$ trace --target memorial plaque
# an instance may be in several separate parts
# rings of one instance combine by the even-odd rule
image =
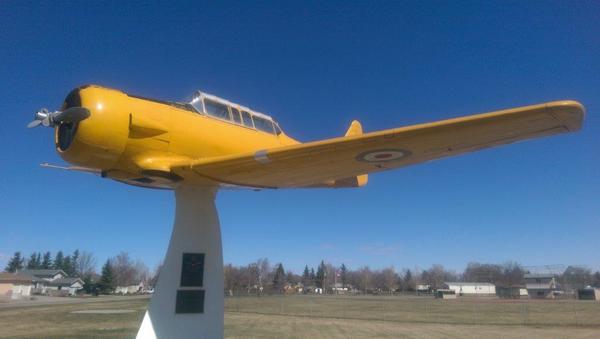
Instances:
[[[203,280],[204,258],[205,257],[204,253],[184,253],[183,256],[182,263],[181,280],[180,287],[203,287]]]
[[[178,290],[176,296],[176,307],[175,312],[176,314],[195,313],[204,313],[204,304],[205,290]]]

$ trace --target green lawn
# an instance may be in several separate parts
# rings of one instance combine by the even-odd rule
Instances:
[[[584,301],[522,301],[487,299],[438,300],[421,297],[339,297],[317,296],[286,296],[282,297],[239,297],[226,299],[225,332],[227,338],[338,338],[457,337],[535,337],[539,338],[556,337],[568,337],[595,338],[600,332],[600,303]],[[0,337],[21,338],[134,338],[149,300],[124,298],[100,302],[91,299],[87,303],[6,308],[0,308]],[[136,312],[120,314],[75,314],[70,312],[91,309],[128,309]]]

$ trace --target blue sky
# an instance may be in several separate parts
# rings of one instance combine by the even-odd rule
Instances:
[[[2,151],[0,157],[0,268],[14,251],[61,250],[70,252],[77,248],[95,253],[100,263],[122,250],[154,267],[163,257],[170,234],[174,208],[172,193],[132,187],[89,175],[39,168],[39,162],[62,163],[53,148],[51,129],[25,129],[38,107],[57,109],[70,89],[88,82],[116,88],[135,94],[169,100],[185,100],[194,90],[201,89],[274,115],[289,135],[307,141],[342,135],[352,119],[361,120],[366,131],[370,131],[559,99],[577,99],[586,105],[588,114],[582,132],[541,139],[374,175],[366,188],[354,190],[224,191],[218,195],[226,263],[244,264],[264,256],[298,271],[306,264],[317,265],[321,259],[355,268],[362,265],[426,268],[435,262],[460,271],[470,261],[492,262],[517,261],[524,265],[579,264],[600,269],[600,157],[598,149],[600,98],[600,5],[595,1],[409,2],[151,2],[49,2],[6,1],[0,2],[0,102]]]

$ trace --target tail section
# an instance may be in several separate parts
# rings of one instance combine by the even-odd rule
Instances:
[[[361,135],[363,134],[362,127],[362,126],[359,121],[355,120],[353,120],[345,135],[346,136],[352,136]]]

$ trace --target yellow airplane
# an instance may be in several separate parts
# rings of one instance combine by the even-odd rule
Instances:
[[[286,135],[271,117],[248,108],[206,93],[197,92],[190,103],[170,102],[140,97],[117,90],[89,84],[75,89],[68,94],[60,111],[50,112],[44,109],[36,113],[35,118],[27,127],[42,125],[55,128],[56,150],[64,160],[74,165],[68,169],[96,172],[105,177],[138,186],[174,189],[184,182],[198,185],[261,188],[358,187],[367,184],[367,174],[401,167],[532,138],[576,131],[581,128],[585,110],[577,101],[556,101],[363,134],[361,125],[357,120],[352,122],[345,136],[313,142],[302,143]]]

